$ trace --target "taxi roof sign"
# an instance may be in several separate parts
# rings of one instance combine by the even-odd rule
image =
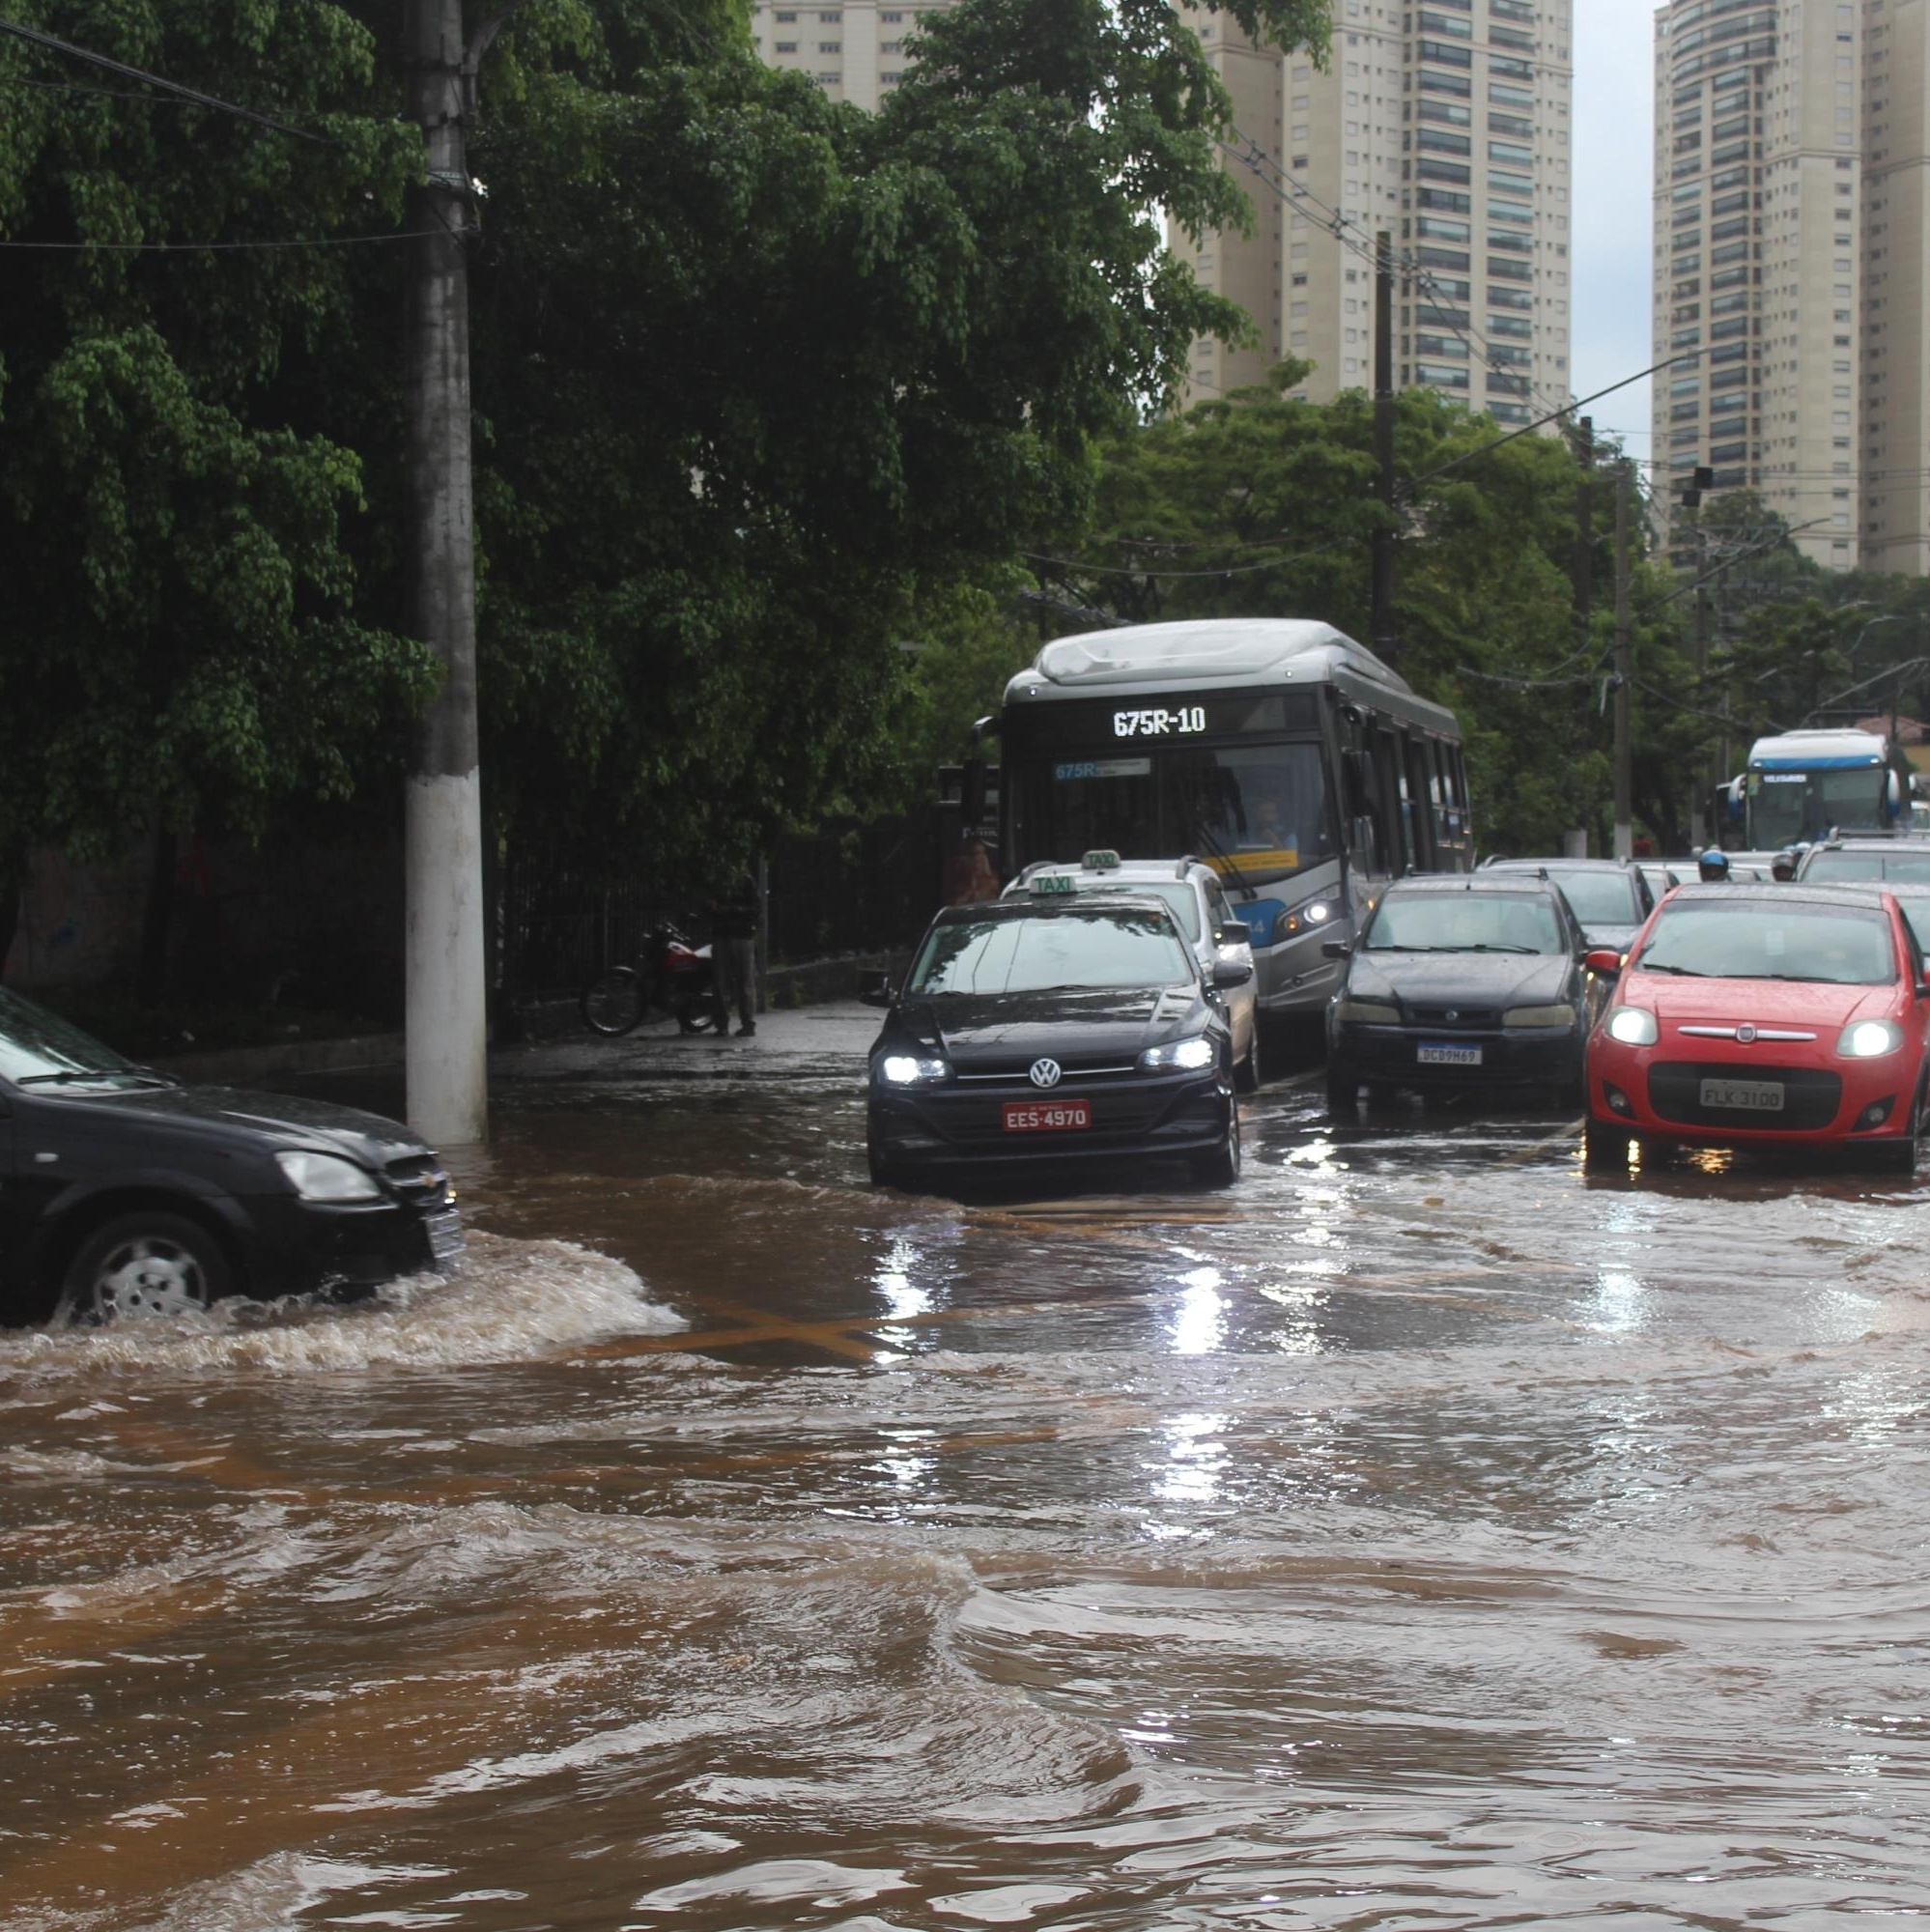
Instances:
[[[1088,870],[1112,870],[1120,868],[1122,861],[1118,851],[1110,849],[1095,849],[1085,852],[1082,859],[1082,868]]]

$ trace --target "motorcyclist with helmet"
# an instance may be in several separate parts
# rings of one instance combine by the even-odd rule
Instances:
[[[1719,848],[1710,847],[1700,854],[1697,861],[1698,879],[1707,883],[1729,882],[1731,877],[1729,859]]]

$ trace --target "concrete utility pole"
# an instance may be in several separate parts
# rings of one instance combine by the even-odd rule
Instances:
[[[1395,436],[1395,395],[1392,371],[1393,284],[1391,233],[1381,230],[1377,234],[1376,273],[1374,431],[1378,500],[1386,513],[1383,526],[1376,528],[1372,537],[1371,624],[1374,651],[1391,668],[1398,664],[1400,645],[1394,618],[1394,517],[1396,504]]]
[[[1582,473],[1576,487],[1575,509],[1577,535],[1572,569],[1574,607],[1585,638],[1593,602],[1593,526],[1595,453],[1592,417],[1580,416],[1576,426],[1575,454]]]
[[[1626,861],[1632,857],[1632,635],[1630,606],[1630,537],[1632,467],[1626,459],[1618,467],[1615,522],[1615,584],[1614,800],[1613,857]]]
[[[467,245],[474,220],[465,144],[479,61],[511,9],[492,14],[466,44],[461,0],[404,0],[403,43],[410,112],[423,128],[427,180],[412,192],[407,349],[410,607],[415,634],[436,651],[445,679],[420,724],[406,798],[406,1107],[412,1123],[435,1146],[478,1141],[487,1133],[485,952],[476,679]]]

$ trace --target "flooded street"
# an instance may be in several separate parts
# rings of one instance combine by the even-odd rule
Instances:
[[[19,1932],[262,1932],[289,1926],[790,1928],[1790,1925],[1930,1913],[1930,1294],[1919,1182],[1686,1162],[1638,1179],[1583,1179],[1575,1124],[1562,1116],[1386,1108],[1331,1128],[1316,1086],[1277,1082],[1244,1104],[1247,1176],[1223,1195],[1154,1171],[1134,1190],[941,1200],[866,1183],[861,1061],[874,1016],[836,1007],[774,1015],[755,1042],[574,1042],[501,1057],[495,1145],[461,1173],[473,1234],[466,1271],[351,1308],[226,1309],[190,1329],[0,1333],[0,1921]]]

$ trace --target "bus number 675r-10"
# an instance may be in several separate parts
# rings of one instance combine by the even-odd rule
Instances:
[[[1113,714],[1116,738],[1125,738],[1160,735],[1202,733],[1206,729],[1206,712],[1204,706],[1176,708],[1122,710]]]

